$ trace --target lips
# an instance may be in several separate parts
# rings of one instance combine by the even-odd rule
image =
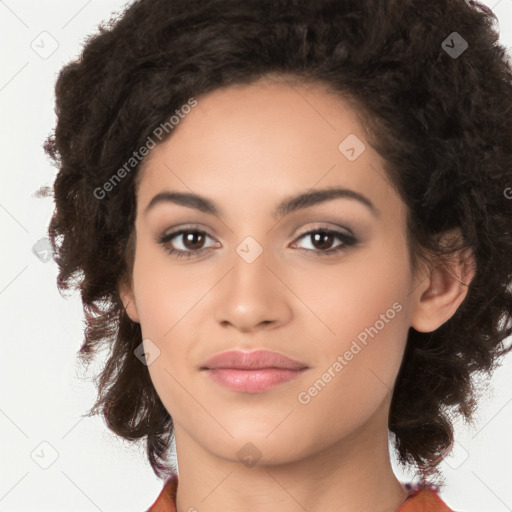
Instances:
[[[261,393],[295,379],[309,367],[305,364],[278,353],[262,350],[252,352],[234,351],[223,352],[209,359],[201,368],[213,382],[232,391],[247,393]]]
[[[226,369],[249,370],[257,370],[274,368],[274,369],[297,370],[307,369],[307,365],[276,352],[261,350],[246,352],[236,350],[232,350],[218,354],[209,359],[200,369]]]

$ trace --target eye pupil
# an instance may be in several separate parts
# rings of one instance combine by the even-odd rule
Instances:
[[[313,234],[314,244],[317,248],[324,249],[329,248],[332,244],[333,235],[329,233],[325,232],[318,232]],[[320,240],[324,239],[323,243],[318,244],[316,243]],[[325,238],[327,238],[329,243],[325,243]]]
[[[198,245],[201,246],[203,241],[205,240],[200,240],[205,237],[202,233],[194,232],[190,232],[186,234],[185,235],[184,245],[189,249],[191,250],[195,250],[199,247],[195,247]],[[190,241],[192,241],[192,244],[189,244]],[[199,239],[199,245],[197,240],[197,239]]]

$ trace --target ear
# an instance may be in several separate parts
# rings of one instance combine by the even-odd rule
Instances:
[[[128,316],[132,321],[136,323],[140,323],[138,312],[135,300],[135,296],[133,290],[133,283],[125,277],[120,282],[118,286],[118,292],[124,306],[124,308]]]
[[[411,315],[411,327],[420,332],[432,332],[451,318],[467,295],[469,285],[475,275],[476,269],[475,258],[469,249],[462,252],[456,253],[446,265],[430,265],[426,274],[415,283],[416,288],[413,293],[413,307]]]

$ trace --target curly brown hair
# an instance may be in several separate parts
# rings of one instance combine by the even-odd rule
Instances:
[[[157,477],[167,476],[174,422],[153,387],[148,370],[133,353],[142,341],[140,325],[128,319],[117,286],[132,274],[138,164],[100,199],[95,192],[146,143],[150,134],[189,99],[232,84],[248,84],[269,75],[324,85],[356,105],[371,144],[385,160],[387,175],[407,206],[407,234],[413,267],[421,258],[436,257],[442,265],[456,250],[472,250],[477,268],[465,299],[454,315],[434,332],[424,333],[410,328],[404,358],[394,387],[389,422],[400,464],[415,464],[424,479],[431,475],[453,444],[453,411],[471,422],[478,398],[474,380],[477,373],[494,371],[500,357],[512,350],[502,343],[512,332],[512,69],[494,28],[495,14],[481,3],[458,0],[314,0],[139,0],[104,24],[86,42],[80,58],[63,67],[56,83],[57,126],[44,147],[59,168],[53,187],[55,207],[48,231],[59,269],[58,290],[80,289],[86,321],[85,340],[79,351],[80,361],[89,363],[104,344],[111,350],[99,377],[97,401],[89,414],[101,412],[110,430],[129,441],[147,437],[147,457]],[[460,228],[461,238],[449,247],[441,244],[441,234]]]

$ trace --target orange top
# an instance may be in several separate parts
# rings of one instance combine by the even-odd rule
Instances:
[[[403,484],[405,489],[408,491],[408,496],[404,502],[396,512],[455,512],[443,502],[438,494],[439,490],[434,486],[415,484]],[[176,512],[176,495],[178,480],[177,474],[166,479],[164,486],[156,500],[150,508],[145,512]]]

